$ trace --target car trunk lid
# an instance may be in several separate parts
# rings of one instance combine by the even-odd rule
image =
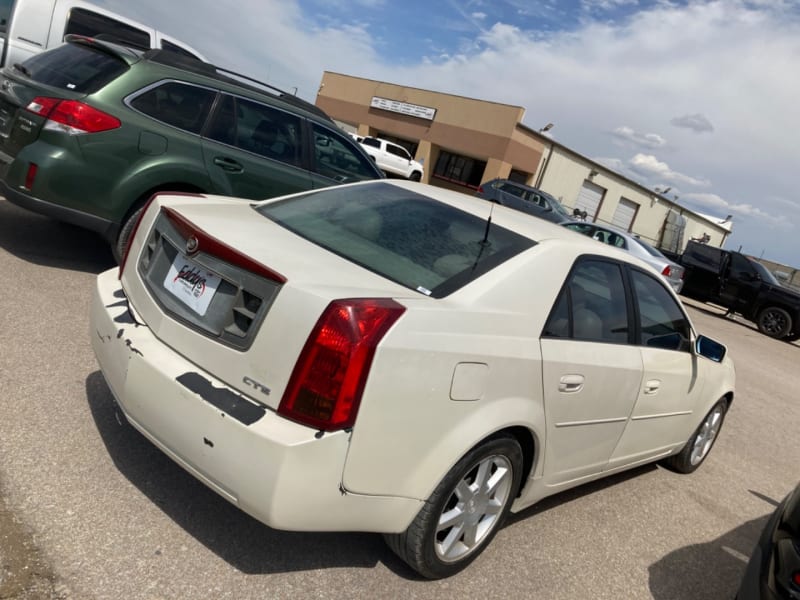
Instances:
[[[276,409],[309,334],[327,305],[337,298],[394,298],[419,295],[301,238],[269,219],[256,215],[248,202],[228,199],[210,204],[199,198],[176,199],[173,195],[163,207],[158,199],[140,226],[145,229],[134,241],[123,274],[123,286],[136,314],[163,343],[254,402]],[[188,373],[185,380],[197,380],[198,373]]]

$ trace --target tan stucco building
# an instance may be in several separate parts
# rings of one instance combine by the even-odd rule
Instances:
[[[690,238],[706,238],[711,245],[722,246],[731,230],[731,221],[718,220],[684,209],[664,195],[644,187],[556,142],[545,132],[532,129],[522,123],[526,110],[522,107],[464,97],[325,71],[315,103],[345,128],[360,135],[384,138],[405,146],[424,166],[423,182],[473,194],[481,184],[495,178],[506,178],[537,187],[556,197],[570,210],[577,208],[587,211],[587,220],[611,224],[633,232],[656,245],[680,252]]]

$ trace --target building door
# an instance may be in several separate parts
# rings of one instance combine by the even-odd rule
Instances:
[[[583,185],[580,191],[576,202],[575,207],[581,210],[585,210],[587,214],[587,220],[594,222],[595,220],[605,192],[605,189],[589,181],[584,181]]]
[[[617,227],[626,231],[630,231],[634,219],[638,211],[639,205],[625,198],[621,198],[614,215],[612,219],[612,225]]]

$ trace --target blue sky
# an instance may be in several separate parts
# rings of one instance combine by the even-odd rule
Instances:
[[[369,0],[239,0],[234,8],[217,0],[192,0],[190,18],[173,3],[153,0],[94,0],[140,20],[150,22],[199,49],[213,62],[257,77],[314,101],[323,70],[327,70],[526,107],[525,125],[536,128],[553,121],[554,139],[646,186],[671,187],[670,197],[689,209],[721,218],[733,215],[733,234],[725,246],[800,268],[800,199],[798,188],[800,113],[800,77],[800,0],[720,0],[705,2],[617,0],[540,1],[506,0],[446,0],[438,2]]]

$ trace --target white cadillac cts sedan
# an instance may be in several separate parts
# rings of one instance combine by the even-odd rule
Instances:
[[[330,188],[257,203],[219,197],[162,194],[154,198],[140,220],[122,268],[99,275],[91,309],[91,340],[105,378],[127,420],[175,461],[217,493],[272,528],[382,532],[391,548],[416,571],[429,578],[447,577],[465,567],[487,546],[507,515],[554,493],[646,462],[660,460],[676,471],[690,473],[704,461],[716,438],[734,395],[734,369],[723,345],[697,334],[677,297],[658,274],[632,256],[545,221],[465,195],[415,183],[379,181]]]

